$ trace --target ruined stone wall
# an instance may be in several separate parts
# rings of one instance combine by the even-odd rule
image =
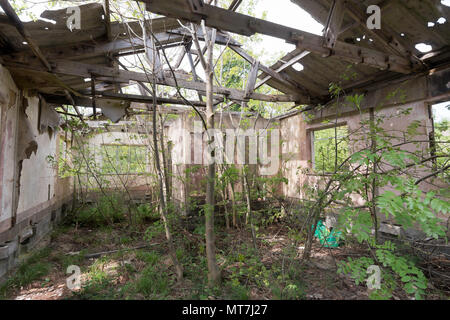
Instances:
[[[76,149],[80,150],[75,156],[84,163],[93,157],[95,161],[95,167],[93,164],[88,170],[84,170],[85,174],[80,174],[80,181],[77,181],[77,194],[79,198],[84,194],[90,197],[94,195],[100,196],[104,193],[115,192],[123,193],[124,200],[132,200],[135,198],[144,198],[146,193],[149,193],[151,188],[155,183],[153,163],[152,139],[150,135],[139,133],[135,130],[128,131],[126,126],[122,127],[115,125],[113,130],[103,129],[86,137],[76,141],[77,146],[80,142],[83,146]],[[146,168],[141,172],[123,172],[117,167],[113,154],[107,154],[101,150],[105,146],[115,146],[138,147],[146,154],[146,163],[142,163],[142,168]],[[103,163],[110,164],[114,169],[110,172],[102,170]],[[83,156],[80,151],[86,154]]]
[[[426,82],[424,78],[419,78],[411,81],[373,91],[367,93],[361,105],[361,111],[353,106],[344,102],[339,105],[339,110],[337,118],[334,105],[317,112],[308,114],[300,113],[279,120],[283,139],[282,152],[283,160],[281,170],[284,176],[289,179],[289,184],[284,186],[284,195],[289,198],[299,199],[304,198],[302,188],[306,183],[314,187],[319,179],[314,173],[312,161],[313,156],[312,131],[333,127],[336,120],[338,125],[347,125],[349,133],[358,131],[360,135],[350,138],[349,144],[350,154],[370,146],[371,141],[368,133],[360,130],[361,122],[370,120],[370,108],[374,112],[374,116],[385,119],[381,127],[395,137],[390,141],[394,143],[402,141],[409,126],[415,122],[420,124],[412,139],[425,142],[406,144],[400,148],[407,151],[422,151],[424,156],[429,155],[429,146],[428,140],[432,128],[427,97]],[[442,181],[436,178],[420,183],[421,189],[426,192],[439,188],[449,187]],[[418,178],[429,174],[431,170],[424,168],[409,172]],[[358,196],[354,195],[355,205],[363,205],[364,201]],[[379,190],[378,194],[382,193],[390,188],[386,187]],[[380,222],[387,219],[384,215],[380,215]],[[409,114],[403,114],[404,110],[409,110]],[[440,217],[447,220],[449,217]],[[346,100],[342,98],[341,102]]]
[[[49,160],[49,156],[57,158],[59,139],[58,134],[45,130],[39,133],[39,98],[18,89],[7,70],[0,65],[0,112],[1,116],[0,137],[0,280],[4,277],[8,270],[17,264],[20,254],[33,248],[51,229],[61,218],[64,212],[70,207],[72,198],[72,185],[68,179],[60,179],[56,168]]]
[[[171,151],[172,157],[172,171],[174,175],[172,179],[173,190],[172,194],[174,199],[180,202],[185,202],[188,195],[192,197],[203,197],[206,189],[206,176],[207,172],[206,168],[207,136],[204,132],[200,120],[199,116],[194,116],[190,113],[184,113],[177,116],[177,118],[169,127],[167,136],[173,147]],[[273,128],[278,128],[278,124],[273,123],[263,118],[251,117],[242,117],[240,114],[231,112],[218,112],[215,116],[215,128],[220,130],[223,134],[224,140],[224,149],[227,139],[226,130],[233,130],[238,135],[249,129],[261,130]],[[247,138],[245,148],[246,158],[246,162],[252,172],[258,175],[261,169],[259,165],[250,164],[249,158],[250,139]],[[242,168],[242,164],[238,164],[237,145],[233,157],[228,160],[233,162],[238,169]],[[234,192],[242,192],[242,183],[239,182],[234,185]],[[218,164],[215,169],[219,172],[222,166]]]
[[[15,144],[17,133],[16,134],[17,125],[17,110],[18,90],[9,73],[4,67],[0,65],[0,141],[0,233],[8,230],[11,226],[12,213],[14,204],[13,192],[14,188],[14,170],[15,172],[14,157]]]

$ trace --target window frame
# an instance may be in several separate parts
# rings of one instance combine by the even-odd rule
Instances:
[[[342,127],[345,127],[347,130],[347,136],[346,136],[348,139],[348,135],[349,129],[347,121],[340,121],[342,122],[332,123],[328,123],[327,125],[323,125],[315,127],[308,129],[310,137],[311,157],[311,167],[312,171],[316,174],[330,174],[334,172],[322,171],[320,172],[316,171],[316,158],[315,160],[316,152],[315,148],[316,146],[316,141],[325,140],[334,140],[334,136],[330,138],[325,138],[317,140],[316,137],[316,132],[331,129]],[[347,152],[350,152],[350,149],[348,148]],[[338,139],[341,138],[345,138],[343,137],[339,137],[338,135]],[[346,146],[349,147],[349,144]],[[334,147],[333,150],[334,152]]]

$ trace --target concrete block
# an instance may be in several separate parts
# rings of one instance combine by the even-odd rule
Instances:
[[[8,246],[4,245],[3,245],[1,246],[0,247],[0,260],[3,260],[8,258],[9,257],[9,253]]]
[[[24,243],[34,235],[34,230],[32,226],[29,226],[22,230],[19,236],[19,241],[22,245]]]
[[[337,227],[338,223],[338,215],[334,213],[329,213],[326,215],[325,224],[328,229]]]
[[[380,225],[379,232],[381,232],[392,235],[399,236],[402,234],[402,230],[401,226],[397,226],[386,222],[382,222]]]

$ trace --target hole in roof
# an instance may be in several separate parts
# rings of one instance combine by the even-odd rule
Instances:
[[[38,20],[47,22],[55,25],[56,23],[56,21],[54,20],[41,17],[39,17]]]
[[[25,41],[24,41],[21,43],[25,45],[29,43]]]
[[[443,24],[447,21],[446,18],[442,17],[438,19],[437,22],[437,23],[442,24]]]
[[[300,71],[304,70],[304,66],[300,63],[296,62],[298,63],[296,63],[293,65],[292,66],[293,69],[300,72]]]
[[[405,33],[401,33],[401,35],[400,33],[401,37],[405,37]]]
[[[421,52],[424,53],[430,52],[432,50],[432,46],[424,43],[419,43],[417,44],[416,44],[415,48]]]
[[[356,38],[356,39],[359,43],[361,40],[361,38]]]
[[[435,25],[436,24],[432,22],[428,22],[428,27],[434,27]]]
[[[446,5],[444,6],[449,6],[450,8],[450,0],[441,0],[441,4]]]

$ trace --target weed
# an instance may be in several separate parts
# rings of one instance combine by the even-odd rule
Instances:
[[[51,264],[46,260],[50,253],[50,248],[45,248],[41,250],[34,253],[24,262],[18,267],[16,273],[3,284],[0,288],[0,298],[5,299],[10,292],[15,289],[18,289],[31,283],[36,280],[40,279],[49,273],[51,269]]]
[[[136,283],[136,291],[142,294],[147,298],[154,299],[164,299],[169,293],[170,284],[171,282],[167,275],[162,271],[155,268],[155,266],[149,265],[142,271],[141,276]]]
[[[158,252],[152,251],[137,251],[137,255],[136,255],[138,259],[146,263],[147,265],[152,266],[156,265],[161,258],[161,257]]]

